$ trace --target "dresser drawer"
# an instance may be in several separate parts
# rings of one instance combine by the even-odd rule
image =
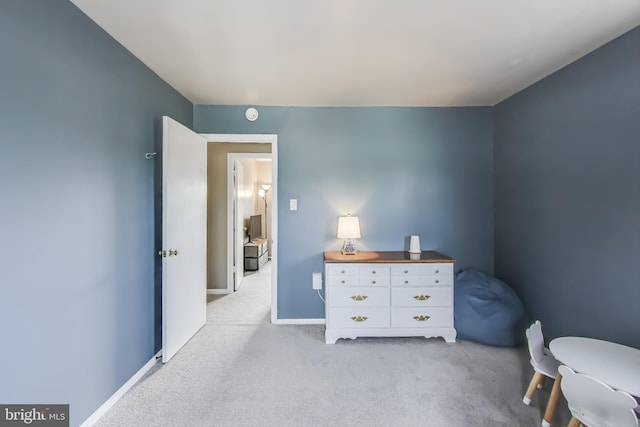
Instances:
[[[360,276],[358,281],[360,286],[381,286],[388,287],[390,284],[390,279],[389,275],[384,276]]]
[[[330,306],[353,307],[382,306],[388,307],[390,303],[390,296],[388,288],[380,287],[369,287],[347,287],[331,289],[330,302]]]
[[[421,307],[442,306],[453,307],[453,296],[450,288],[446,287],[430,287],[426,288],[391,288],[391,302],[393,307]]]
[[[327,275],[326,280],[327,286],[334,286],[338,287],[343,286],[356,286],[360,284],[358,276],[331,276]]]
[[[390,276],[390,268],[388,265],[368,264],[360,265],[358,269],[360,277],[366,276],[370,277]]]
[[[390,326],[389,312],[389,308],[375,307],[366,307],[362,308],[329,308],[328,326],[332,328],[386,328]]]
[[[358,267],[353,265],[335,264],[326,264],[326,276],[338,276],[340,277],[351,276],[358,277]]]
[[[362,286],[390,286],[390,267],[387,265],[373,264],[359,265],[359,284]]]
[[[439,275],[425,276],[408,275],[404,276],[391,276],[391,285],[396,287],[405,286],[449,286],[453,285],[453,276],[449,275],[443,276]]]
[[[414,328],[437,327],[452,327],[452,308],[441,307],[425,308],[394,308],[391,309],[391,326],[401,328]]]
[[[453,276],[453,263],[433,263],[429,264],[400,264],[391,266],[391,276],[418,276],[431,275],[447,277],[448,276]]]

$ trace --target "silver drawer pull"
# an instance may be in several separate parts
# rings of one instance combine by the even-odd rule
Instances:
[[[406,270],[405,269],[404,274],[408,274],[408,270]]]
[[[424,315],[418,315],[413,317],[416,321],[421,321],[419,322],[426,321],[430,318],[430,316]]]
[[[437,275],[439,272],[439,270],[436,269],[435,272]]]
[[[373,269],[372,274],[376,274],[376,271],[374,270]]]
[[[341,270],[341,274],[344,274],[345,272],[345,270]]]
[[[439,280],[435,280],[435,283],[438,284],[439,282]]]
[[[369,297],[365,295],[354,295],[354,296],[349,297],[355,301],[363,301],[367,299]]]
[[[376,281],[374,280],[370,283],[375,284],[376,284]]]
[[[406,280],[405,279],[404,284],[408,284],[409,282],[410,281]]]
[[[345,280],[343,280],[342,279],[341,284],[345,284]]]
[[[356,322],[363,322],[367,320],[369,318],[365,316],[355,316],[350,318]]]
[[[428,295],[417,295],[412,298],[416,299],[418,301],[425,301],[429,299],[431,297]]]

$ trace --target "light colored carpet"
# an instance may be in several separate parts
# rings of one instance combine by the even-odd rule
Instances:
[[[246,277],[240,291],[208,303],[208,322],[167,365],[158,364],[98,422],[98,426],[460,426],[540,426],[552,382],[536,392],[530,407],[521,402],[532,373],[526,349],[496,348],[469,342],[446,343],[440,339],[408,338],[360,338],[356,340],[340,340],[334,345],[324,345],[324,325],[274,325],[270,324],[270,267]],[[565,402],[561,398],[553,425],[565,426],[569,418]]]

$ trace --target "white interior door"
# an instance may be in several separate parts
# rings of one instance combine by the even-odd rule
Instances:
[[[163,120],[163,183],[162,206],[162,323],[162,362],[167,363],[206,322],[206,233],[207,191],[207,140],[170,118],[165,116]]]
[[[241,162],[237,158],[234,162],[234,182],[235,186],[234,191],[234,245],[235,249],[234,264],[234,286],[235,290],[239,290],[244,274],[244,216],[242,198],[244,187],[244,170]]]

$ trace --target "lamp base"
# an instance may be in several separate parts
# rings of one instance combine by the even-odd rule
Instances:
[[[353,243],[351,240],[346,240],[342,248],[341,253],[344,255],[355,255],[357,252]]]
[[[347,252],[343,250],[341,250],[341,253],[344,255],[354,255],[359,252],[357,251]]]

